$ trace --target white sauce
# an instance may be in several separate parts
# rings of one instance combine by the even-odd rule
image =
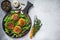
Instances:
[[[14,0],[13,3],[14,7],[18,7],[19,6],[19,2],[16,0]]]

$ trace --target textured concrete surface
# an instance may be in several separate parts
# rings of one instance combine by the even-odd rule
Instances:
[[[28,0],[29,1],[32,3],[33,3],[34,7],[29,11],[29,14],[32,20],[32,23],[33,25],[34,15],[38,15],[36,16],[41,20],[43,25],[42,26],[40,30],[39,31],[32,40],[60,40],[60,0]],[[5,13],[1,8],[1,2],[4,0],[0,0],[0,40],[30,40],[29,35],[29,33],[25,36],[21,38],[15,39],[8,37],[4,32],[2,28],[2,20],[5,15]],[[18,0],[19,2],[23,1],[26,5],[27,1],[27,0]],[[11,0],[10,0],[11,2],[13,1]]]

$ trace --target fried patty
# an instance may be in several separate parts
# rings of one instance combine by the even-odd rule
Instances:
[[[24,26],[26,23],[24,18],[20,18],[18,21],[18,22],[20,26]]]
[[[14,28],[14,32],[18,34],[21,32],[20,26],[15,26]]]
[[[7,26],[9,29],[13,29],[14,27],[14,23],[13,22],[9,22],[8,21]]]
[[[13,14],[12,17],[13,20],[18,20],[19,19],[18,14]]]

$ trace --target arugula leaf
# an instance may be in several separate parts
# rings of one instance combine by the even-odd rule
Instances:
[[[8,21],[12,20],[11,17],[11,15],[8,15],[4,20],[5,22],[9,22]]]
[[[10,13],[13,14],[16,12],[13,10],[11,10]]]
[[[20,24],[17,22],[14,23],[16,27],[18,25]]]
[[[30,26],[31,25],[26,25],[26,27],[25,25],[23,29],[29,30]]]
[[[27,17],[25,17],[26,24],[27,23],[29,22],[29,18]]]
[[[6,27],[5,29],[5,32],[8,33],[9,33],[9,31]]]
[[[20,13],[19,16],[21,18],[25,18],[27,16],[25,15]]]
[[[19,34],[20,38],[23,34],[21,33]]]
[[[8,16],[3,20],[6,21],[8,17]]]

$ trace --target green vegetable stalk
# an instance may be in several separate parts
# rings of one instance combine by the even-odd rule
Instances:
[[[35,28],[33,36],[36,36],[34,35],[38,32],[42,25],[41,20],[40,21],[37,17],[34,21],[34,30]]]
[[[38,32],[42,25],[41,20],[40,20],[36,17],[34,20],[34,24],[31,31],[30,36],[31,40],[33,36],[36,36],[34,35]]]

